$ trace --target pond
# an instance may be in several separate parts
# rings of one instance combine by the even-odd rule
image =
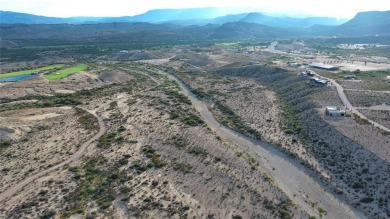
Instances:
[[[28,74],[24,75],[21,75],[8,77],[4,78],[0,78],[0,82],[15,82],[37,77],[37,75],[35,74]]]

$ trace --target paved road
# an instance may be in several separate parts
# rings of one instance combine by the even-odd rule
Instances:
[[[197,110],[210,128],[216,132],[216,134],[226,141],[228,141],[246,150],[251,154],[260,154],[263,158],[261,164],[261,169],[268,171],[276,183],[289,197],[294,202],[311,214],[318,216],[317,207],[313,208],[309,204],[305,202],[306,198],[302,197],[308,197],[312,200],[318,202],[318,206],[324,208],[327,212],[324,218],[341,218],[346,219],[366,218],[364,214],[349,206],[325,189],[306,171],[305,167],[292,158],[288,156],[271,145],[245,136],[223,125],[216,120],[205,104],[201,101],[193,94],[189,90],[183,83],[175,77],[163,72],[159,72],[167,75],[171,79],[178,81],[183,88],[183,93],[190,99]]]
[[[309,55],[305,54],[291,53],[286,52],[279,50],[276,49],[276,47],[278,44],[277,40],[276,42],[272,42],[266,49],[262,50],[265,51],[276,54],[280,54],[293,56],[306,58],[310,57],[314,57],[312,56],[316,54]]]
[[[29,176],[20,182],[10,188],[4,192],[0,194],[0,203],[13,196],[16,194],[23,188],[29,184],[51,172],[59,169],[70,163],[75,162],[81,159],[87,147],[94,141],[98,140],[105,132],[105,126],[102,118],[97,115],[96,113],[96,109],[94,110],[85,110],[88,112],[96,118],[97,118],[99,127],[99,132],[87,141],[82,144],[77,152],[72,155],[69,159],[58,164],[52,167],[37,173],[37,174]]]
[[[368,122],[374,126],[379,128],[385,131],[390,132],[390,129],[368,118],[357,110],[350,102],[347,97],[342,86],[339,84],[333,79],[328,78],[321,76],[316,73],[313,73],[316,75],[329,81],[336,87],[338,95],[345,107],[355,114],[362,118],[362,119],[366,119]]]

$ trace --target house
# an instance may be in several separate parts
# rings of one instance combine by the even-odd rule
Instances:
[[[345,116],[345,110],[342,110],[338,107],[332,106],[326,106],[325,109],[325,115],[327,116],[331,116],[336,117]]]
[[[314,77],[310,79],[309,82],[311,84],[317,86],[326,86],[328,82],[327,80],[322,79]]]
[[[314,75],[315,74],[310,71],[308,71],[306,72],[308,76],[313,77]]]
[[[309,76],[308,75],[306,72],[302,72],[298,75],[305,77]]]

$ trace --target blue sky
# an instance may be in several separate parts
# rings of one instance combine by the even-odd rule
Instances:
[[[0,10],[21,12],[47,16],[61,17],[80,16],[120,16],[140,14],[152,9],[173,8],[219,7],[232,7],[227,9],[227,13],[234,14],[234,13],[255,11],[297,16],[325,16],[343,18],[352,18],[358,11],[381,10],[390,10],[390,0],[293,0],[242,0],[238,1],[220,0],[215,1],[209,0],[193,0],[191,1],[177,0],[94,0],[5,0],[0,0]]]

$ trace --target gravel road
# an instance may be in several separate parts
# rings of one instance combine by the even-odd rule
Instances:
[[[183,94],[187,96],[192,102],[195,107],[210,128],[216,132],[223,140],[228,141],[245,149],[250,153],[260,154],[263,158],[260,168],[267,170],[279,188],[283,190],[290,198],[294,202],[311,214],[318,216],[318,207],[321,207],[328,212],[322,218],[349,218],[353,219],[360,218],[366,218],[363,213],[345,203],[333,194],[321,186],[308,172],[304,166],[294,159],[288,156],[271,145],[245,136],[223,125],[216,120],[205,104],[201,101],[193,94],[189,90],[180,80],[173,76],[163,72],[159,72],[166,75],[171,79],[176,80],[183,88]],[[309,199],[318,203],[314,208],[306,202]]]

